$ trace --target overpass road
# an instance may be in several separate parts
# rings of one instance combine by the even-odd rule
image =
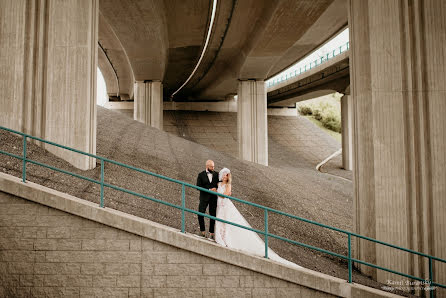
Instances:
[[[349,62],[349,56],[350,52],[346,51],[335,57],[315,67],[308,71],[268,87],[267,90],[267,101],[268,107],[277,107],[292,106],[297,102],[322,96],[337,92],[344,94],[349,94],[350,79]]]

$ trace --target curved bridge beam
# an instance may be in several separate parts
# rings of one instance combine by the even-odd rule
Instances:
[[[114,96],[119,96],[119,83],[118,79],[117,74],[106,53],[104,49],[98,41],[98,66],[101,72],[105,82],[106,86],[106,90],[109,97]]]
[[[274,76],[304,58],[307,54],[312,52],[328,41],[341,30],[347,27],[347,4],[345,0],[335,0],[320,16],[301,38],[294,43],[275,63],[269,71],[267,76],[268,78]]]
[[[102,0],[100,8],[101,13],[112,29],[115,34],[128,58],[134,77],[133,81],[158,80],[162,80],[164,76],[166,66],[168,46],[167,33],[167,28],[164,5],[162,1],[158,0],[144,0],[140,1],[122,0]]]
[[[193,93],[197,94],[195,98],[223,100],[226,94],[236,92],[238,79],[250,79],[263,80],[282,70],[294,62],[302,58],[343,28],[347,23],[347,17],[346,0],[312,2],[302,1],[277,1],[279,2],[246,0],[236,2],[227,33],[224,38],[224,42],[211,70],[194,88]]]
[[[133,71],[126,53],[120,41],[102,13],[99,13],[99,34],[98,63],[105,80],[107,88],[107,93],[110,95],[119,96],[123,99],[125,99],[133,97],[133,88],[134,78]]]
[[[166,98],[178,89],[189,77],[198,61],[204,45],[211,11],[211,1],[205,0],[187,0],[183,1],[171,0],[165,0],[167,24],[169,49],[168,48],[167,66],[166,73],[163,80],[164,94]],[[181,100],[183,93],[179,92],[174,98]],[[209,44],[208,49],[212,46]]]

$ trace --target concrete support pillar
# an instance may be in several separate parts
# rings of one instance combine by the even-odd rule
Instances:
[[[266,86],[264,81],[246,80],[248,81],[239,81],[238,89],[237,110],[238,139],[239,143],[239,158],[265,165],[268,166],[268,145],[267,122],[267,109]]]
[[[162,83],[158,81],[153,81],[151,82],[136,82],[134,86],[134,120],[144,123],[148,125],[163,130],[163,94]]]
[[[90,153],[96,154],[96,83],[98,28],[98,10],[99,0],[69,0],[65,1],[49,0],[28,1],[24,0],[1,0],[0,5],[0,88],[2,95],[0,99],[1,113],[0,124],[7,127]],[[81,169],[89,169],[95,167],[95,160],[88,157],[52,146],[41,145],[46,149]]]
[[[353,167],[353,140],[352,136],[353,128],[353,114],[352,109],[351,96],[345,94],[341,99],[341,114],[342,136],[342,159],[343,169],[351,171]]]
[[[407,248],[430,254],[442,258],[446,258],[446,153],[446,102],[445,98],[446,40],[446,2],[437,0],[411,1],[388,0],[384,1],[368,0],[350,0],[349,5],[351,95],[353,96],[354,118],[355,229],[358,233]],[[364,241],[356,241],[359,259],[423,278],[428,278],[427,259]],[[362,266],[365,272],[375,275],[379,281],[395,280],[396,276]],[[446,283],[446,266],[436,263],[434,267],[434,276],[437,282]]]

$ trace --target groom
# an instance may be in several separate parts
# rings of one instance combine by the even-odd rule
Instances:
[[[206,170],[198,174],[197,181],[197,186],[213,191],[217,191],[218,179],[218,173],[214,171],[214,163],[211,159],[206,162]],[[217,201],[217,196],[204,191],[200,191],[200,195],[199,212],[205,213],[209,204],[209,215],[216,217]],[[200,235],[204,237],[206,236],[205,230],[205,226],[204,217],[198,214],[198,219],[200,227]],[[210,228],[209,226],[210,239],[214,240],[214,232],[215,220],[210,218]]]

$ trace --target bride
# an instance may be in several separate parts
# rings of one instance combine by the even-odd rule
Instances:
[[[262,239],[255,232],[228,224],[222,222],[217,220],[215,223],[215,241],[219,244],[223,246],[242,251],[259,256],[264,256],[265,252],[265,245]],[[218,196],[216,217],[231,222],[244,226],[251,227],[249,224],[240,213],[230,199]],[[231,197],[232,189],[231,183],[232,179],[230,169],[224,168],[219,172],[219,181],[217,192]],[[268,257],[273,260],[295,267],[301,267],[282,258],[269,248],[268,249]]]

